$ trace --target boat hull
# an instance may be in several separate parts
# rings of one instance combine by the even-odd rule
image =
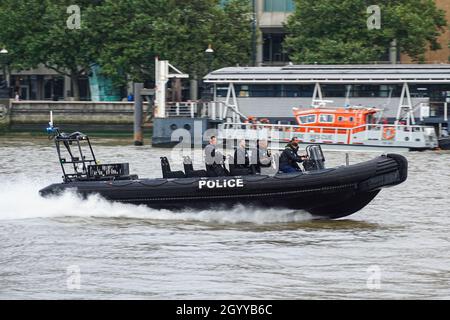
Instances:
[[[306,173],[282,174],[271,176],[258,175],[238,177],[199,178],[138,180],[122,181],[91,181],[56,184],[50,186],[40,191],[42,196],[48,196],[68,190],[74,190],[85,197],[91,194],[99,194],[108,200],[146,206],[157,209],[166,209],[176,211],[184,210],[227,209],[240,205],[246,208],[274,208],[298,210],[305,210],[317,218],[334,219],[344,217],[359,211],[372,201],[382,188],[394,186],[399,184],[407,179],[407,161],[402,155],[390,154],[363,163],[347,166]]]
[[[439,141],[439,148],[443,150],[450,150],[450,137],[445,137],[447,138],[440,138]]]

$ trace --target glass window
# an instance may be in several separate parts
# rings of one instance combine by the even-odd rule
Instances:
[[[249,87],[246,85],[242,85],[237,88],[237,93],[238,97],[249,97]],[[225,95],[226,97],[226,94]]]
[[[251,85],[244,84],[240,85],[235,85],[236,95],[241,98],[248,97],[311,97],[314,89],[314,85],[294,85],[288,84],[284,85],[278,84],[253,84]],[[228,90],[228,86],[217,86],[217,97],[226,97]]]
[[[282,95],[280,96],[287,97],[300,97],[301,95],[300,87],[297,85],[282,85]]]
[[[298,117],[300,123],[303,124],[315,123],[316,121],[316,115],[304,115],[306,116],[302,116]]]
[[[293,0],[287,0],[286,3],[286,12],[293,12],[295,11],[295,7],[294,2]]]
[[[354,122],[354,117],[350,117],[349,120],[350,122]]]
[[[64,78],[60,77],[56,77],[58,78],[55,78],[53,84],[54,84],[53,91],[53,95],[52,99],[56,101],[57,100],[64,99]]]
[[[216,93],[217,97],[226,97],[228,92],[228,86],[223,86],[219,85],[218,84]],[[238,94],[239,94],[237,90],[236,92]],[[238,89],[237,87],[236,90]]]
[[[338,119],[339,122],[342,122],[344,120],[342,116],[339,116]]]
[[[293,0],[264,0],[264,12],[293,12],[295,8]]]
[[[263,57],[264,63],[277,63],[286,62],[289,60],[288,55],[284,52],[283,47],[283,42],[287,34],[281,33],[263,33]]]
[[[47,100],[52,98],[53,90],[53,84],[52,79],[45,79],[44,88],[44,99],[46,99]]]
[[[85,101],[89,101],[90,99],[89,80],[87,77],[81,77],[79,80],[80,99],[80,100]],[[122,95],[125,96],[126,96],[126,92]]]
[[[319,120],[320,123],[333,123],[334,121],[334,115],[325,114],[321,114],[323,115],[320,115]]]
[[[346,87],[345,85],[331,84],[332,85],[328,84],[324,85],[321,85],[322,93],[323,91],[324,96],[331,97],[346,97]]]
[[[276,85],[250,85],[249,88],[249,96],[252,97],[276,97]]]

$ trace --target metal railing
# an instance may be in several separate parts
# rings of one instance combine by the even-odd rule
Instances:
[[[174,103],[167,103],[166,108],[166,117],[188,117],[193,118],[197,116],[199,112],[198,110],[199,104],[196,102],[176,102]]]
[[[222,121],[226,119],[231,119],[236,122],[241,120],[245,116],[231,106],[227,106],[227,104],[223,102],[218,101],[206,102],[201,102],[194,101],[190,102],[175,102],[166,104],[166,117],[186,117],[193,118],[197,117],[202,118],[208,118],[212,120],[218,120]]]
[[[401,138],[403,142],[406,135],[409,141],[415,141],[414,134],[429,135],[428,130],[435,130],[431,127],[412,125],[378,124],[367,124],[351,128],[312,126],[289,125],[273,124],[237,123],[224,123],[218,127],[230,136],[230,131],[236,131],[236,138],[240,138],[239,133],[242,135],[249,131],[260,131],[264,136],[264,132],[268,138],[276,136],[281,140],[289,140],[295,137],[307,142],[346,144],[358,143],[369,140],[382,141],[388,140],[397,141]],[[387,132],[392,132],[391,129],[395,133],[392,138],[386,139]]]

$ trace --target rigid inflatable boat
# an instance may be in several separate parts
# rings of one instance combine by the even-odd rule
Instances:
[[[68,135],[51,128],[56,147],[63,173],[63,182],[51,185],[39,191],[42,196],[54,195],[69,190],[73,190],[85,197],[92,194],[98,194],[108,200],[138,205],[146,205],[151,208],[172,210],[209,209],[225,209],[241,205],[251,210],[256,207],[263,208],[281,208],[306,211],[318,218],[332,219],[344,217],[354,213],[366,206],[383,188],[394,186],[404,182],[407,177],[407,160],[402,156],[394,154],[383,155],[369,161],[357,164],[326,169],[323,164],[325,160],[319,146],[309,146],[308,153],[310,160],[307,171],[289,174],[279,173],[272,176],[266,175],[256,175],[212,177],[205,176],[205,170],[193,171],[192,165],[185,165],[185,171],[171,172],[167,158],[162,158],[163,179],[140,179],[135,175],[129,175],[129,164],[98,164],[88,137],[78,132]],[[86,157],[82,150],[88,150]]]

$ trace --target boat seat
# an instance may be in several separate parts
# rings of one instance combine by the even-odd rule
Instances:
[[[189,156],[185,156],[183,162],[184,169],[185,173],[185,176],[188,178],[199,177],[207,177],[208,175],[207,171],[205,170],[194,170],[192,160]]]
[[[163,178],[167,179],[176,178],[185,178],[185,174],[181,171],[172,171],[170,167],[169,161],[168,161],[167,157],[161,157],[161,166],[162,170]]]
[[[214,163],[210,165],[206,164],[205,165],[206,170],[207,174],[207,177],[222,177],[231,175],[225,166],[225,162],[224,164],[220,164]]]
[[[229,165],[230,176],[242,176],[251,175],[252,173],[250,168],[242,168],[238,167],[235,163],[234,157],[230,155],[228,159]]]

